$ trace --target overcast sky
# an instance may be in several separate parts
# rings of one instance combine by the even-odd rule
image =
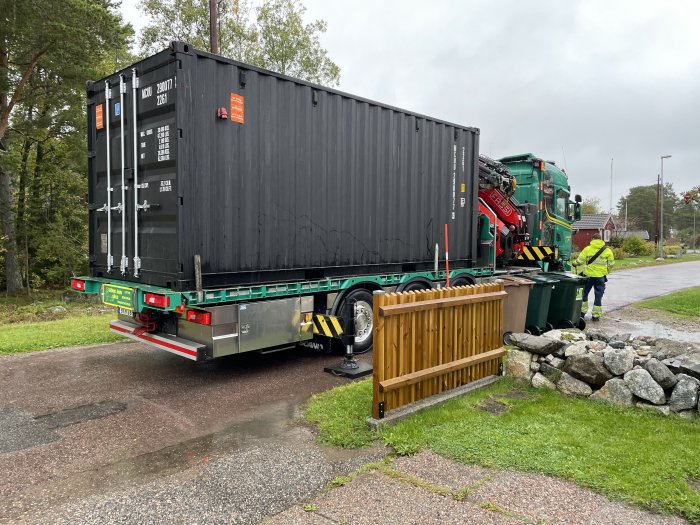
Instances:
[[[632,186],[654,184],[660,169],[660,155],[673,155],[664,162],[664,179],[680,192],[700,183],[700,1],[547,0],[431,1],[303,0],[309,20],[321,18],[328,22],[328,29],[320,41],[341,69],[340,90],[460,124],[481,128],[481,152],[494,158],[528,151],[567,168],[573,192],[600,199],[603,210],[610,206],[610,162],[613,157],[613,203]],[[138,29],[144,24],[133,0],[124,0],[123,15]]]

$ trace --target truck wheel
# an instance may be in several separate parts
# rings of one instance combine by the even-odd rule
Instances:
[[[419,291],[421,290],[432,289],[432,284],[429,280],[418,279],[417,280],[411,281],[398,286],[396,291],[399,292]]]
[[[355,303],[357,307],[355,319],[356,334],[354,348],[354,353],[359,354],[368,352],[372,347],[373,311],[372,307],[373,303],[372,293],[364,289],[356,289],[346,295],[343,299],[338,311],[337,316],[344,320],[352,314]]]
[[[471,285],[475,284],[475,282],[473,278],[468,276],[459,276],[452,279],[451,278],[450,286],[453,287]]]

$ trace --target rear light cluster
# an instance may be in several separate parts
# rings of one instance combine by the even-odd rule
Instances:
[[[199,324],[206,325],[211,325],[211,313],[202,311],[192,310],[187,310],[186,316],[186,320],[192,322]]]
[[[74,290],[84,292],[85,290],[85,283],[83,280],[77,279],[71,279],[71,288]]]
[[[144,303],[149,306],[160,308],[164,309],[170,307],[170,297],[163,295],[151,293],[144,293]]]

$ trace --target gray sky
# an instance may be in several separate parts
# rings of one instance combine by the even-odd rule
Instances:
[[[603,210],[610,206],[610,160],[613,156],[613,205],[631,186],[653,184],[660,170],[660,154],[672,154],[664,163],[664,177],[679,192],[700,183],[700,1],[602,0],[529,0],[431,1],[303,0],[308,20],[323,18],[329,26],[321,41],[341,70],[340,89],[367,98],[481,129],[481,153],[496,157],[528,151],[567,168],[573,192],[600,199]],[[137,29],[144,23],[134,0],[125,0],[121,11]]]

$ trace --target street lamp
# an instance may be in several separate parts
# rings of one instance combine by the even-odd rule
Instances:
[[[660,192],[660,228],[659,247],[660,253],[658,259],[664,259],[664,236],[663,221],[664,199],[664,190],[663,167],[663,163],[664,159],[671,158],[671,155],[663,155],[660,157],[661,161],[661,168],[660,181],[661,185]]]

